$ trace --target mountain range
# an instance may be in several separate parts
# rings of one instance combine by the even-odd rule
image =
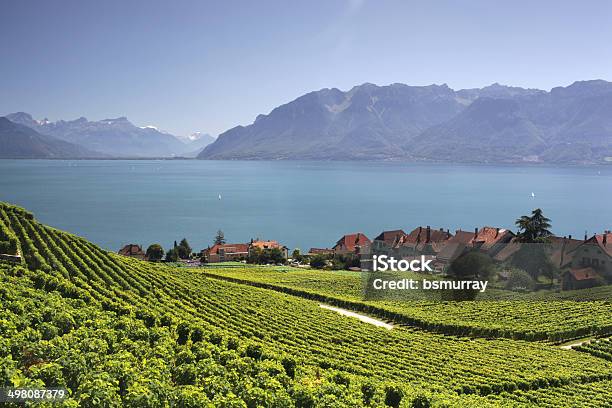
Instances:
[[[34,119],[30,114],[22,112],[6,115],[6,120],[28,128],[36,133],[39,137],[34,138],[28,143],[14,135],[11,139],[13,145],[12,150],[19,149],[24,152],[29,148],[31,152],[30,157],[49,157],[68,156],[73,157],[76,152],[74,149],[62,153],[55,150],[53,155],[40,155],[44,152],[49,151],[42,147],[35,147],[37,143],[50,140],[58,140],[82,148],[86,155],[78,156],[83,158],[100,157],[126,158],[163,157],[189,156],[194,157],[201,151],[204,146],[214,140],[210,135],[197,133],[182,139],[151,126],[137,127],[124,117],[94,121],[90,121],[83,117],[69,121],[60,120],[55,122]],[[0,148],[0,154],[6,157],[9,151],[9,146]],[[60,146],[55,143],[56,149]]]
[[[28,127],[10,121],[6,118],[0,116],[0,158],[62,158],[66,159],[73,158],[100,158],[105,157],[102,153],[91,151],[83,147],[58,139],[51,136],[43,135]]]
[[[494,84],[488,87],[455,91],[446,85],[412,86],[401,84],[379,86],[367,83],[345,92],[335,88],[311,92],[272,110],[268,115],[259,115],[252,124],[233,128],[223,133],[199,155],[199,159],[226,159],[269,160],[292,159],[339,160],[400,160],[446,162],[511,163],[524,162],[571,163],[598,163],[612,161],[612,83],[600,80],[576,82],[566,87],[558,87],[547,91]]]
[[[547,91],[495,84],[482,88],[454,90],[446,85],[412,86],[399,83],[383,86],[366,83],[345,91],[334,88],[310,92],[274,109],[268,115],[259,114],[251,125],[231,128],[215,139],[206,133],[196,132],[186,137],[178,137],[151,126],[138,127],[123,117],[92,122],[83,117],[68,121],[37,120],[27,113],[19,112],[7,115],[0,123],[0,157],[57,158],[98,158],[196,157],[200,159],[284,160],[387,160],[484,163],[545,163],[586,164],[612,162],[612,83],[601,80],[577,81],[566,87],[557,87]]]

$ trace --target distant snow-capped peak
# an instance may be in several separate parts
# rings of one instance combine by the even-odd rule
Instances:
[[[188,135],[182,136],[176,136],[185,143],[190,143],[198,141],[203,138],[205,138],[206,139],[212,137],[207,133],[199,131],[196,131]]]
[[[203,132],[197,131],[192,133],[188,136],[187,137],[189,140],[194,141],[200,139],[204,134]]]

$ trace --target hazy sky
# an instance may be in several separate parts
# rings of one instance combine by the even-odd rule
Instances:
[[[251,123],[257,114],[264,113],[307,92],[326,87],[345,89],[367,81],[382,85],[397,82],[418,85],[446,83],[453,88],[480,87],[494,82],[547,89],[582,79],[612,79],[612,2],[608,1],[371,1],[315,0],[301,1],[96,1],[52,1],[2,0],[0,10],[0,114],[26,110],[38,118],[71,119],[84,115],[91,120],[125,116],[138,125],[154,125],[180,135],[199,130],[216,134],[237,125]]]

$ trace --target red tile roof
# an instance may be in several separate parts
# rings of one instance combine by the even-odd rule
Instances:
[[[441,229],[429,228],[429,240],[427,234],[428,228],[420,226],[413,230],[403,238],[402,242],[407,244],[411,243],[428,242],[440,242],[448,240],[452,235],[447,231]]]
[[[475,233],[472,231],[455,230],[455,235],[450,238],[449,238],[448,242],[457,243],[461,243],[466,244],[471,243],[472,239],[475,237]]]
[[[598,234],[594,236],[595,240],[598,245],[608,256],[612,257],[612,233],[609,231],[607,231],[603,234]]]
[[[612,257],[612,234],[609,230],[602,234],[597,234],[590,238],[585,241],[580,241],[580,244],[573,248],[574,250],[583,245],[596,245],[606,254],[610,257]]]
[[[377,241],[382,241],[389,245],[393,245],[399,238],[406,235],[406,234],[402,229],[398,230],[385,231],[378,235],[374,240]]]
[[[481,249],[486,250],[490,248],[499,242],[504,240],[508,238],[508,236],[515,236],[512,232],[506,229],[486,226],[480,229],[472,241],[476,245],[478,245]]]
[[[493,258],[495,260],[500,262],[504,262],[508,260],[517,252],[521,249],[522,243],[518,242],[514,237],[510,242],[505,245]]]
[[[354,234],[349,234],[345,235],[340,239],[338,240],[336,244],[333,248],[335,250],[340,249],[344,249],[348,251],[354,251],[357,246],[369,245],[371,242],[365,234],[361,233],[356,233]]]
[[[583,280],[597,279],[598,275],[593,268],[589,267],[585,267],[587,268],[572,269],[571,268],[570,273],[574,278],[574,279],[582,281]]]
[[[276,241],[271,240],[267,241],[255,240],[257,241],[252,241],[250,245],[253,247],[264,249],[279,248],[283,248],[283,246]]]
[[[239,243],[237,244],[216,244],[208,250],[208,254],[218,254],[220,249],[224,250],[225,254],[248,253],[249,243]]]
[[[121,248],[118,252],[119,254],[127,256],[140,255],[144,255],[144,253],[140,245],[134,244],[128,244]]]
[[[550,239],[552,250],[550,255],[550,259],[553,264],[558,267],[563,267],[569,264],[572,260],[571,252],[585,241],[562,237],[551,237]]]

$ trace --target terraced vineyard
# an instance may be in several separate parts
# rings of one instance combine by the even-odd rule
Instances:
[[[585,352],[590,354],[607,360],[612,362],[612,338],[607,338],[593,341],[573,348],[575,350]]]
[[[546,300],[516,300],[464,302],[459,303],[434,301],[363,301],[363,286],[359,272],[306,271],[290,268],[272,270],[260,267],[221,269],[202,269],[203,274],[256,285],[326,302],[376,315],[382,318],[444,334],[480,337],[509,338],[529,340],[548,340],[557,342],[594,335],[601,336],[612,334],[612,305],[610,300],[577,301],[565,300],[581,292],[581,298],[595,294],[594,299],[600,299],[602,294],[612,295],[612,288],[608,287],[563,293]]]
[[[513,406],[538,401],[549,404],[599,407],[604,400],[611,400],[612,363],[599,357],[542,343],[517,340],[474,338],[440,334],[411,327],[399,327],[389,331],[320,308],[317,302],[287,293],[203,276],[202,271],[143,262],[109,253],[80,238],[37,223],[27,211],[0,204],[0,226],[18,238],[24,265],[0,264],[2,310],[10,311],[0,320],[1,385],[66,386],[70,391],[69,406],[204,406],[400,406]],[[585,303],[591,308],[597,313],[596,303]],[[303,282],[312,283],[310,275]]]

